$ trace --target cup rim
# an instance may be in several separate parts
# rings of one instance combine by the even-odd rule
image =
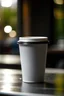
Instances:
[[[48,37],[41,36],[37,37],[39,36],[30,36],[28,37],[19,37],[18,43],[37,43],[41,42],[44,43],[48,43]]]

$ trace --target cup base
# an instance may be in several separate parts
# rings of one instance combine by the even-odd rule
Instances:
[[[43,81],[27,81],[23,80],[24,83],[34,84],[35,83],[44,83],[44,79]]]

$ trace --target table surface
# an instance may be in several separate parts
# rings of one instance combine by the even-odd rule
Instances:
[[[45,75],[44,82],[42,83],[37,84],[33,84],[23,83],[22,81],[22,77],[21,73],[22,74],[20,69],[15,70],[17,69],[5,69],[1,68],[0,71],[0,96],[35,96],[33,95],[38,96],[55,96],[60,95],[58,96],[63,96],[64,92],[64,84],[63,80],[64,76],[64,70],[60,69],[62,70],[58,69],[51,69],[47,68],[45,71]]]

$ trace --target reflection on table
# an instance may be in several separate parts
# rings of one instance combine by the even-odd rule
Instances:
[[[64,78],[63,80],[64,74],[64,70],[62,70],[56,69],[58,70],[50,69],[46,69],[45,72],[45,76],[44,83],[35,84],[31,84],[23,83],[22,80],[21,70],[9,69],[0,69],[0,92],[9,92],[7,93],[12,92],[18,92],[31,93],[46,94],[63,94],[64,90],[64,81],[63,83]]]

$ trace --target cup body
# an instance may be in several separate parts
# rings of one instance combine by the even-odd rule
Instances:
[[[32,42],[28,43],[27,42],[21,43],[21,42],[20,40],[19,47],[20,57],[22,72],[22,78],[24,82],[30,83],[43,82],[44,80],[44,76],[46,64],[47,49],[47,45],[49,45],[45,42],[37,42],[33,43],[35,42],[30,43]]]

